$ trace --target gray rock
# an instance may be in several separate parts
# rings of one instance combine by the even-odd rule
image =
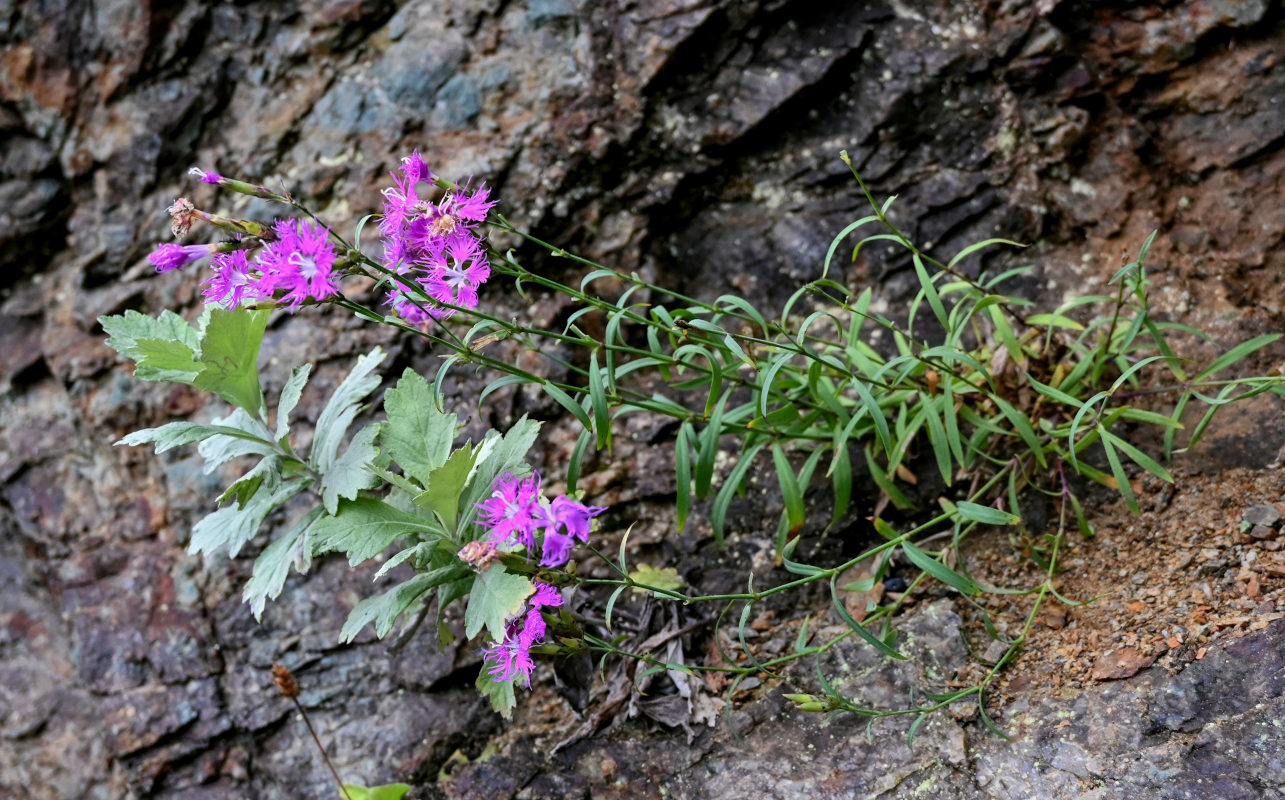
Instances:
[[[447,129],[464,128],[474,121],[481,112],[481,96],[476,80],[466,74],[455,74],[438,91],[433,109],[432,120],[435,127]]]
[[[1254,526],[1261,526],[1271,528],[1278,526],[1282,517],[1281,513],[1274,505],[1261,503],[1251,505],[1242,518],[1244,523]]]

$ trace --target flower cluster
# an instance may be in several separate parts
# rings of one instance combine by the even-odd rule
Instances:
[[[539,474],[520,479],[507,472],[496,480],[492,496],[478,505],[482,518],[478,523],[490,527],[489,541],[472,543],[461,550],[460,558],[480,568],[493,561],[496,549],[503,546],[522,546],[530,557],[540,551],[540,566],[559,567],[567,563],[574,541],[588,541],[593,518],[605,511],[605,507],[587,506],[562,494],[549,503],[541,494]],[[529,601],[527,610],[509,622],[504,639],[489,645],[483,652],[489,674],[498,682],[519,679],[528,686],[534,664],[529,651],[544,641],[547,626],[539,609],[561,605],[562,599],[555,587],[535,581],[536,592]]]
[[[383,217],[380,228],[384,243],[383,263],[387,270],[396,276],[387,299],[399,316],[414,325],[447,318],[455,312],[451,306],[473,309],[478,305],[478,288],[490,277],[490,267],[484,243],[476,229],[497,201],[489,200],[489,191],[484,185],[472,192],[458,188],[446,191],[436,203],[428,199],[433,175],[416,150],[403,160],[397,172],[391,173],[395,185],[384,190]],[[421,194],[421,184],[428,184],[425,194]]]
[[[511,681],[518,677],[523,685],[529,686],[531,673],[534,668],[534,662],[530,650],[544,641],[547,627],[540,608],[560,606],[563,602],[558,588],[536,581],[535,585],[536,591],[529,599],[526,614],[520,614],[508,623],[504,640],[493,643],[484,649],[484,661],[488,672],[496,682]]]
[[[240,241],[231,245],[191,245],[163,244],[148,257],[159,273],[177,269],[212,254],[212,273],[204,283],[203,296],[207,302],[230,308],[262,300],[273,300],[283,303],[292,311],[308,300],[321,301],[339,294],[338,277],[334,267],[338,257],[328,230],[318,225],[298,220],[278,221],[263,239],[268,242],[252,261],[249,249]]]
[[[513,544],[525,547],[529,558],[540,550],[540,566],[554,568],[567,564],[574,541],[587,542],[593,518],[605,511],[605,507],[587,506],[562,494],[549,504],[541,494],[539,474],[534,474],[519,480],[509,472],[496,479],[492,496],[478,505],[484,518],[477,523],[490,527],[490,541],[496,545]],[[542,529],[543,533],[537,545],[537,532]]]

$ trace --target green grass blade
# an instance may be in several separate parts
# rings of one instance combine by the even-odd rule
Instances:
[[[732,500],[758,454],[766,444],[760,442],[749,447],[742,455],[740,460],[732,470],[728,476],[715,499],[711,512],[711,524],[716,541],[721,546],[724,539],[724,526],[726,514]]]
[[[593,430],[593,422],[581,404],[572,399],[566,392],[547,380],[541,384],[544,390],[560,405],[577,419],[585,430]]]
[[[924,392],[920,392],[919,396],[928,432],[928,438],[934,454],[937,465],[946,486],[950,486],[953,482],[953,469],[951,448],[949,443],[944,425],[939,416],[935,398]]]
[[[973,596],[978,594],[982,591],[972,580],[950,569],[921,549],[908,541],[902,543],[902,548],[911,561],[917,567],[934,578],[966,595]]]
[[[1004,244],[1013,246],[1019,248],[1024,248],[1028,246],[1018,242],[1000,238],[991,238],[968,246],[955,255],[947,264],[947,269],[953,269],[955,265],[968,256],[977,251],[990,246],[998,244]]]
[[[1199,382],[1206,379],[1252,353],[1278,340],[1283,335],[1278,333],[1261,335],[1240,344],[1218,358],[1196,376],[1195,381]]]
[[[610,409],[607,399],[601,370],[598,365],[597,352],[590,353],[590,360],[588,382],[590,404],[593,412],[593,424],[596,435],[596,448],[602,449],[610,444],[611,436],[611,424]]]
[[[1104,428],[1098,425],[1098,431],[1102,438],[1102,445],[1106,454],[1116,486],[1124,498],[1129,509],[1135,514],[1140,512],[1137,500],[1117,452],[1112,443],[1110,435]]]
[[[802,490],[797,477],[787,455],[779,444],[772,443],[772,455],[780,488],[782,492],[788,524],[788,534],[796,534],[802,527],[805,515],[805,509]]]
[[[675,461],[677,498],[676,502],[677,514],[677,528],[680,532],[684,529],[690,508],[692,492],[691,455],[691,441],[694,435],[694,430],[689,422],[684,422],[679,429],[675,449]]]

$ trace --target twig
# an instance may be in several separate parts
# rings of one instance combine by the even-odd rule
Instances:
[[[352,800],[345,787],[318,736],[305,710],[298,700],[300,690],[297,682],[289,669],[279,664],[274,663],[272,667],[274,682],[281,694],[291,700],[301,715],[306,726],[338,786],[345,800]]]

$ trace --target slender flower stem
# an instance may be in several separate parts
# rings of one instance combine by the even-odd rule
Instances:
[[[306,712],[296,696],[289,699],[291,699],[295,706],[299,711],[308,730],[317,747],[320,751],[326,764],[340,789],[345,800],[351,800],[349,793],[345,787],[318,736]]]
[[[345,787],[318,736],[304,708],[299,701],[300,687],[291,670],[283,665],[273,663],[272,668],[273,680],[279,692],[291,701],[299,712],[316,746],[321,753],[345,800],[352,800]]]

